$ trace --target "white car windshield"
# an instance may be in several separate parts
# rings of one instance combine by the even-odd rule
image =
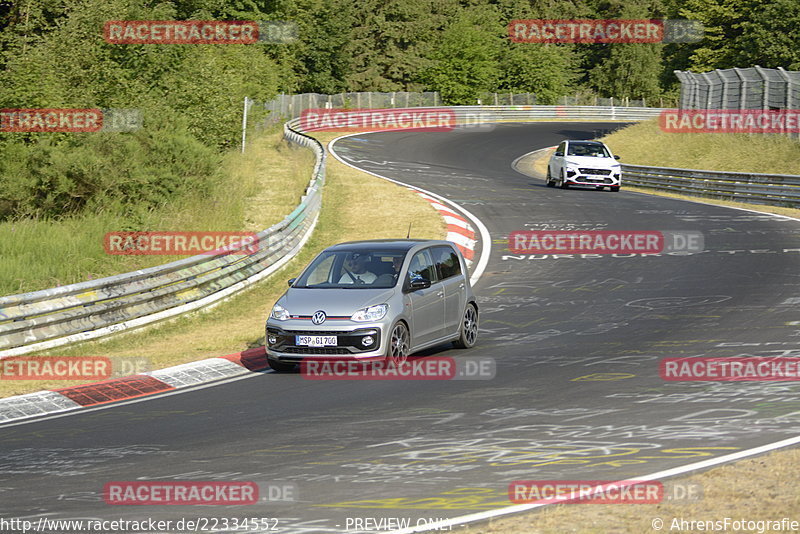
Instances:
[[[574,142],[569,144],[567,155],[572,156],[592,157],[611,158],[611,154],[607,150],[604,145],[593,143],[576,143]]]

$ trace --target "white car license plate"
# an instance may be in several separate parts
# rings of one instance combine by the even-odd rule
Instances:
[[[333,346],[338,346],[338,341],[336,336],[320,336],[298,335],[296,338],[296,345],[299,346],[318,347]]]

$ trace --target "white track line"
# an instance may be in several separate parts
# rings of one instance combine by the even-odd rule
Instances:
[[[800,443],[800,435],[769,444],[715,458],[661,471],[647,475],[631,477],[625,480],[635,480],[640,481],[657,480],[672,477],[730,462]],[[516,505],[462,516],[423,525],[394,531],[387,534],[407,534],[432,530],[451,530],[449,527],[532,510],[559,503],[553,502]]]

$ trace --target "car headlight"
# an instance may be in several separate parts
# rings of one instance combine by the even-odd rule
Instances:
[[[388,304],[379,304],[358,310],[352,315],[351,320],[357,322],[361,322],[376,321],[382,319],[386,314],[388,310]]]
[[[279,305],[275,304],[272,310],[271,315],[272,318],[280,321],[284,321],[290,319],[290,314],[286,309]]]

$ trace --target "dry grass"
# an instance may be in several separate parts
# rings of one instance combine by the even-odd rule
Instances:
[[[690,134],[665,133],[661,131],[656,120],[649,120],[617,131],[603,139],[611,148],[614,153],[619,155],[626,164],[738,172],[749,172],[800,175],[800,141],[782,136],[716,133]]]
[[[313,235],[299,255],[278,272],[248,290],[208,310],[194,313],[133,332],[120,334],[108,339],[42,352],[37,355],[80,356],[107,356],[113,359],[125,357],[146,358],[152,370],[206,358],[234,353],[264,344],[263,329],[269,310],[286,288],[286,280],[292,277],[322,249],[336,243],[354,240],[404,237],[410,220],[414,221],[414,237],[440,239],[446,234],[446,228],[442,219],[429,203],[407,189],[348,167],[329,157],[326,183],[323,193],[323,209]],[[288,211],[284,207],[280,216],[275,217],[275,203],[270,202],[270,195],[278,173],[279,188],[289,189],[294,184],[302,191],[308,182],[314,159],[307,156],[310,151],[293,149],[268,138],[253,141],[245,157],[236,162],[236,170],[242,177],[257,176],[262,193],[249,199],[246,222],[260,229],[283,218]],[[79,384],[81,382],[0,380],[0,397]],[[292,208],[298,203],[300,193],[280,191],[281,198],[293,193]]]

